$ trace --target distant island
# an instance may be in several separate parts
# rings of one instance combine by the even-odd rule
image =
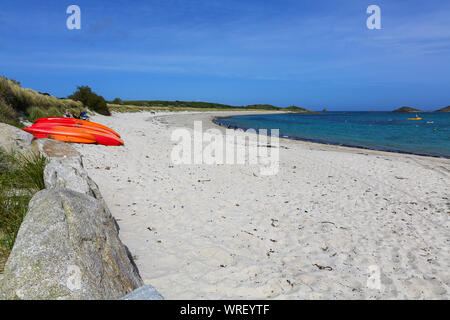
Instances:
[[[448,107],[445,107],[435,111],[436,112],[450,112],[450,106],[446,106]]]
[[[393,112],[400,113],[407,113],[422,112],[421,110],[405,106],[404,106],[402,107],[401,107],[393,111]]]
[[[313,111],[307,110],[307,109],[295,106],[290,106],[288,107],[283,109],[285,110],[296,113],[316,113]]]
[[[409,113],[430,112],[434,112],[432,111],[425,111],[410,107],[404,106],[402,107],[401,107],[392,111],[392,112],[399,113]],[[450,106],[449,106],[433,111],[436,112],[450,112]]]

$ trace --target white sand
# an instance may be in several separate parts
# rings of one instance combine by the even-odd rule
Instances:
[[[120,227],[120,237],[136,258],[136,263],[145,282],[154,286],[168,299],[258,299],[262,298],[291,299],[370,299],[375,298],[398,299],[427,298],[448,299],[450,295],[449,215],[450,211],[450,160],[282,140],[280,151],[280,172],[274,176],[260,176],[258,167],[247,165],[171,165],[170,155],[174,143],[169,140],[174,126],[193,126],[194,119],[202,119],[204,129],[215,126],[210,121],[213,114],[172,114],[162,117],[144,113],[116,114],[112,117],[96,116],[93,120],[110,126],[121,134],[126,144],[122,147],[108,147],[93,145],[78,145],[88,172],[98,184]]]

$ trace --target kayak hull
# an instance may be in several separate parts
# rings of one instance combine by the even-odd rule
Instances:
[[[43,124],[22,129],[32,134],[33,134],[36,139],[44,138],[48,138],[60,141],[75,143],[86,143],[90,144],[95,143],[110,146],[119,146],[124,144],[123,140],[110,133],[106,133],[96,130],[84,127],[73,127],[53,125],[46,126]]]
[[[93,144],[97,142],[96,138],[92,134],[84,132],[72,132],[68,130],[61,130],[42,127],[28,127],[23,129],[25,131],[32,134],[37,139],[47,138],[65,142],[76,143],[82,143]]]
[[[120,135],[110,128],[107,127],[98,123],[93,122],[74,118],[56,117],[47,117],[45,118],[40,118],[36,120],[35,119],[35,123],[64,123],[64,124],[68,123],[81,125],[94,127],[102,129],[108,131],[113,134],[120,138]]]
[[[61,127],[59,126],[70,127],[79,128],[83,129],[92,130],[105,134],[109,134],[115,136],[115,135],[110,132],[110,131],[97,127],[88,126],[80,124],[74,123],[69,123],[49,122],[37,122],[39,123],[35,123],[30,127],[37,128],[43,128],[48,127],[46,128],[53,127]],[[119,137],[116,136],[118,139]]]

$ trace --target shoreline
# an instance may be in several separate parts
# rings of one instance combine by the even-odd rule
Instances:
[[[336,299],[449,298],[446,246],[448,242],[448,196],[450,189],[447,159],[427,157],[336,146],[280,138],[280,172],[273,176],[260,176],[258,168],[250,165],[173,165],[169,157],[174,144],[170,138],[171,130],[182,127],[192,131],[194,121],[202,121],[203,129],[221,128],[210,120],[225,113],[208,113],[158,114],[115,114],[111,117],[95,116],[93,121],[101,122],[118,131],[125,140],[125,146],[116,148],[88,145],[77,145],[89,174],[97,183],[120,228],[119,236],[135,257],[135,261],[145,284],[151,284],[167,299]],[[375,266],[381,275],[381,290],[367,287],[368,270]]]
[[[317,139],[312,139],[302,138],[290,136],[280,136],[279,139],[287,139],[291,141],[299,141],[324,145],[351,148],[363,150],[367,150],[392,153],[400,154],[413,155],[427,157],[442,159],[450,159],[450,156],[442,156],[427,154],[410,152],[394,149],[382,149],[372,148],[364,146],[353,145],[328,142]],[[224,128],[221,124],[217,123],[216,120],[226,118],[237,116],[241,116],[238,114],[230,116],[222,116],[214,117],[211,121],[219,127]],[[247,130],[251,128],[242,128],[240,129]],[[230,129],[237,130],[237,129],[230,128]]]

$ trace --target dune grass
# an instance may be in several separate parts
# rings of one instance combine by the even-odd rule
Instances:
[[[0,98],[0,122],[15,126],[21,128],[23,127],[19,121],[18,115],[14,109],[9,105],[7,104]]]
[[[45,188],[43,175],[47,160],[45,157],[32,153],[28,155],[24,155],[14,152],[10,152],[0,149],[0,273],[2,271],[10,252],[12,249],[20,226],[26,214],[29,202],[34,193]]]
[[[22,88],[18,82],[4,77],[0,77],[0,122],[8,123],[13,125],[20,126],[19,117],[24,117],[31,122],[40,117],[53,116],[63,116],[65,110],[70,110],[72,112],[86,111],[82,102],[69,99],[59,99],[47,94],[42,94],[30,89]]]

